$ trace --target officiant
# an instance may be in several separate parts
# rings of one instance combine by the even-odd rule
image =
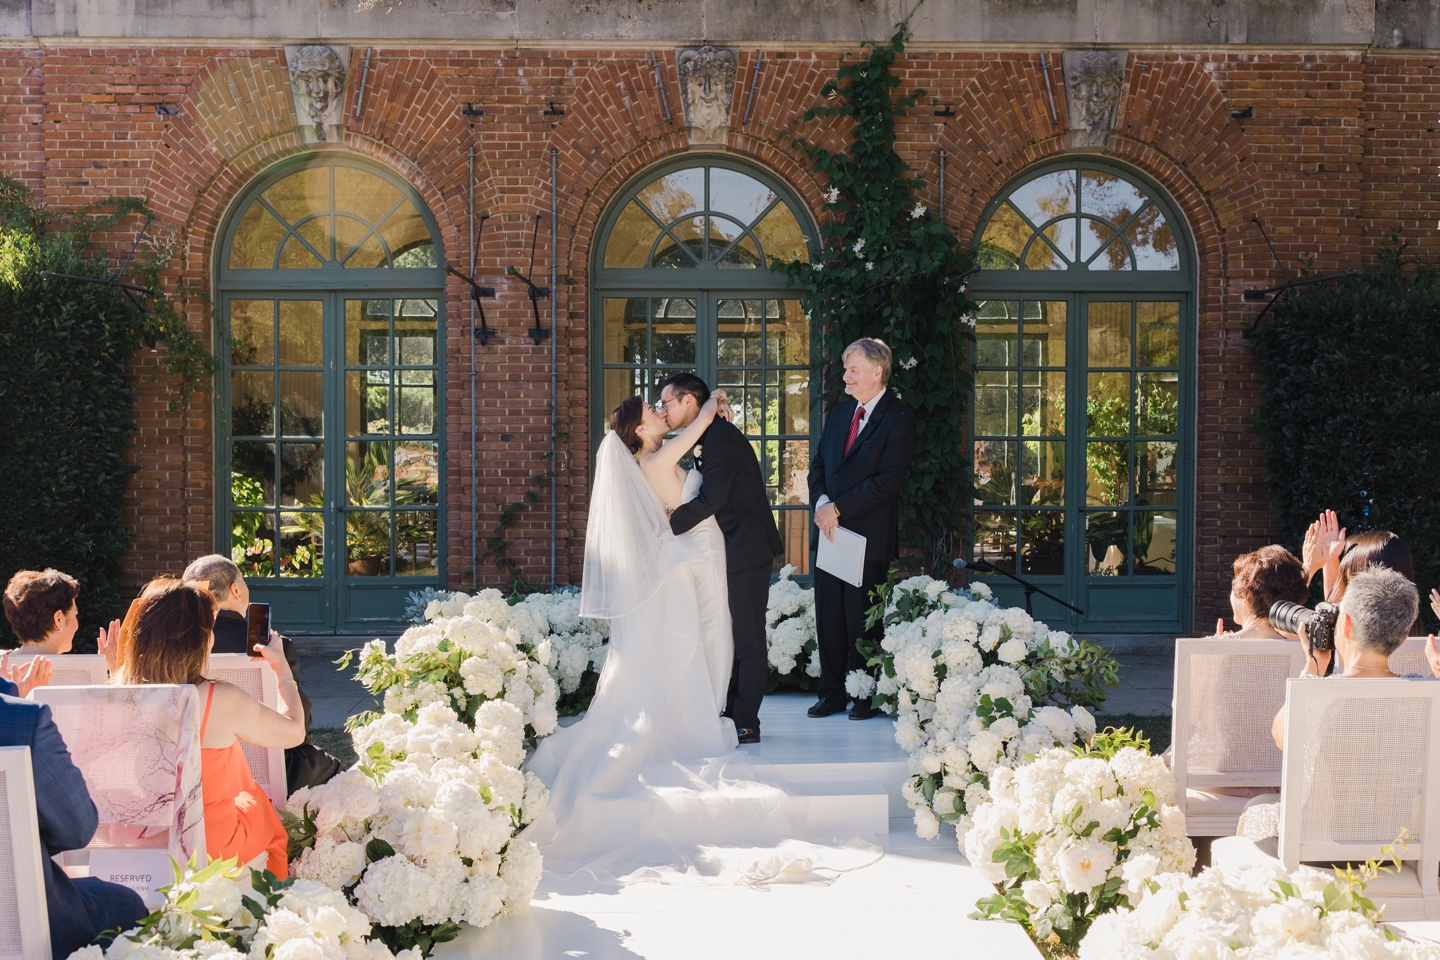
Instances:
[[[899,556],[899,494],[916,446],[916,419],[913,410],[888,388],[893,362],[891,350],[879,339],[863,338],[849,345],[842,355],[846,398],[830,410],[808,473],[810,502],[815,505],[814,545],[818,548],[820,536],[833,541],[838,527],[865,537],[861,582],[858,586],[816,567],[815,594],[818,651],[821,667],[819,701],[807,711],[812,719],[832,715],[847,708],[846,679],[849,671],[865,667],[857,648],[857,640],[865,634],[866,611],[873,604],[872,591],[885,582],[891,562]],[[851,720],[865,720],[879,714],[867,698],[856,698],[848,713]],[[883,628],[878,624],[869,632],[878,641]]]

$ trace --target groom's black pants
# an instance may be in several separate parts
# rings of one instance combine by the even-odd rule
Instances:
[[[865,629],[866,614],[873,603],[870,593],[887,579],[889,563],[865,563],[862,570],[862,584],[859,588],[817,568],[815,572],[815,589],[817,644],[821,667],[819,694],[821,699],[839,702],[846,700],[845,681],[848,671],[864,668],[866,659],[857,652],[857,641],[862,635],[877,641],[884,631],[878,622],[868,633]]]
[[[727,699],[726,713],[738,728],[759,728],[758,712],[766,686],[768,666],[765,626],[772,565],[768,562],[763,566],[727,571],[728,600],[732,621],[734,644],[734,660]]]

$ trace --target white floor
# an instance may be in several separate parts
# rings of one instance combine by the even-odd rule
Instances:
[[[650,960],[789,960],[866,958],[920,955],[1038,958],[1038,953],[1018,925],[967,919],[975,900],[994,891],[971,870],[955,848],[953,834],[928,842],[917,840],[908,816],[894,817],[906,757],[893,740],[891,722],[884,718],[854,723],[842,714],[816,721],[804,716],[813,696],[782,695],[767,698],[761,712],[763,743],[745,747],[759,775],[803,782],[863,783],[885,779],[885,792],[891,793],[889,831],[873,837],[886,853],[876,864],[842,875],[831,884],[696,888],[647,883],[617,887],[544,876],[531,907],[480,930],[466,927],[460,938],[435,950],[435,959],[521,960],[578,957],[606,960],[641,957]]]

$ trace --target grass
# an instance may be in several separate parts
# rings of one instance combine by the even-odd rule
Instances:
[[[339,760],[348,768],[354,764],[357,758],[353,748],[353,744],[349,733],[342,728],[313,728],[311,734],[313,743]]]
[[[1171,717],[1167,715],[1155,716],[1124,714],[1116,715],[1096,715],[1097,730],[1102,731],[1108,727],[1127,727],[1136,729],[1139,734],[1149,740],[1152,754],[1159,756],[1171,743]]]

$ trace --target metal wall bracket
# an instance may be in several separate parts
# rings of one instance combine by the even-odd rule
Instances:
[[[547,110],[542,111],[542,116],[552,117],[558,117],[565,116],[565,111],[563,107],[558,107],[555,101],[549,101]]]

